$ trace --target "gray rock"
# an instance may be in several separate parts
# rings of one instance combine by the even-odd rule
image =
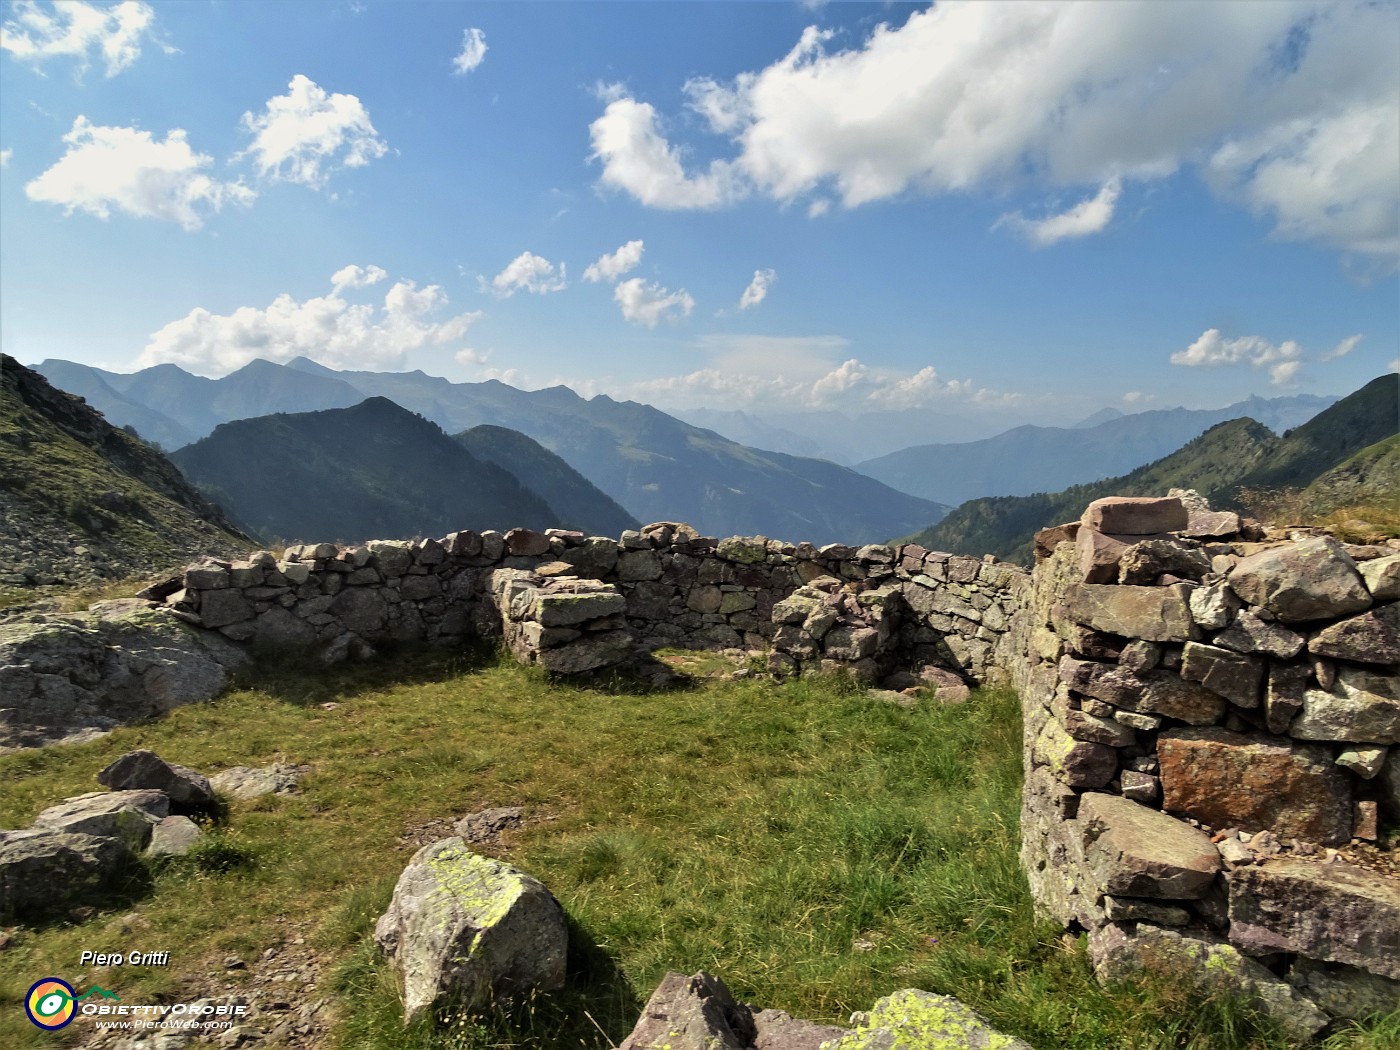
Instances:
[[[1265,668],[1264,662],[1260,659],[1228,650],[1188,641],[1184,646],[1181,678],[1199,683],[1241,707],[1251,708],[1259,706],[1262,680]]]
[[[1350,966],[1322,963],[1311,959],[1299,958],[1287,976],[1289,983],[1328,1014],[1337,1018],[1362,1021],[1400,1009],[1400,982]]]
[[[1079,820],[1083,828],[1085,855],[1103,893],[1118,896],[1177,899],[1192,899],[1202,897],[1221,868],[1220,854],[1205,834],[1166,814],[1120,797],[1090,792],[1080,798]]]
[[[99,783],[115,791],[139,789],[151,789],[163,792],[174,806],[195,809],[209,805],[213,800],[213,792],[208,779],[196,771],[183,766],[170,764],[151,751],[142,749],[126,753],[102,770],[96,777]]]
[[[1277,623],[1263,621],[1247,609],[1243,609],[1235,617],[1232,625],[1218,633],[1211,639],[1215,645],[1243,653],[1261,653],[1287,660],[1297,655],[1305,644],[1304,636]]]
[[[524,810],[520,807],[499,807],[484,810],[468,815],[455,823],[453,829],[465,841],[471,843],[483,843],[495,841],[502,831],[519,826],[523,820]]]
[[[1159,977],[1178,975],[1204,993],[1226,993],[1246,998],[1267,1017],[1284,1028],[1293,1039],[1306,1043],[1329,1023],[1329,1018],[1313,1004],[1258,963],[1212,936],[1188,935],[1139,922],[1134,930],[1111,924],[1089,933],[1090,960],[1100,981],[1113,983],[1147,971]]]
[[[1337,765],[1350,770],[1366,781],[1374,778],[1384,767],[1388,750],[1380,747],[1354,747],[1343,750],[1336,758]]]
[[[144,854],[149,857],[185,855],[201,837],[199,826],[187,817],[178,815],[164,818],[153,827],[150,841]]]
[[[689,977],[669,971],[649,998],[635,1027],[618,1050],[747,1050],[754,1045],[757,1034],[750,1009],[735,1001],[722,981],[703,971]]]
[[[1180,499],[1173,497],[1156,498],[1142,497],[1106,497],[1090,502],[1081,519],[1083,527],[1107,533],[1142,536],[1179,531],[1188,528],[1189,516]]]
[[[1400,881],[1343,863],[1322,864],[1299,858],[1271,858],[1257,865],[1234,869],[1228,874],[1230,942],[1251,956],[1287,951],[1318,960],[1350,964],[1393,979],[1400,979]]]
[[[1272,548],[1244,558],[1230,571],[1228,579],[1231,588],[1248,603],[1264,607],[1284,623],[1297,623],[1337,617],[1363,610],[1371,605],[1372,598],[1354,561],[1333,537],[1323,536],[1301,542]]]
[[[1188,640],[1197,637],[1187,600],[1190,588],[1185,585],[1162,587],[1141,587],[1114,585],[1075,584],[1066,588],[1064,598],[1065,611],[1076,622],[1110,634],[1159,642]]]
[[[1147,539],[1131,545],[1119,557],[1119,582],[1131,585],[1153,584],[1165,573],[1184,579],[1198,581],[1212,570],[1209,557],[1198,548],[1189,548],[1171,540],[1159,539]]]
[[[1339,668],[1332,690],[1310,689],[1304,691],[1302,709],[1290,726],[1290,735],[1303,740],[1342,741],[1383,745],[1400,743],[1400,683],[1395,675],[1378,673],[1355,667]]]
[[[1400,604],[1388,604],[1340,621],[1317,632],[1310,637],[1307,644],[1310,652],[1322,656],[1372,664],[1400,664]]]
[[[153,826],[169,814],[169,800],[162,792],[154,790],[130,790],[109,792],[96,792],[74,797],[41,812],[34,821],[34,827],[74,834],[119,838],[131,852],[138,852],[145,847],[150,838]]]
[[[1391,601],[1400,599],[1400,553],[1359,563],[1358,567],[1369,591],[1376,601]]]
[[[567,935],[564,914],[557,901],[537,880],[502,862],[470,853],[461,838],[449,838],[420,849],[398,880],[389,909],[376,925],[375,942],[391,957],[404,989],[405,1023],[411,1022],[442,1001],[469,1007],[487,1001],[491,996],[518,993],[534,988],[551,992],[564,984]]]
[[[935,1050],[946,1047],[957,1050],[1033,1050],[1028,1043],[998,1031],[981,1015],[957,999],[916,989],[904,989],[877,1001],[869,1012],[852,1018],[859,1023],[854,1030],[838,1039],[823,1044],[823,1050]]]
[[[1224,582],[1215,582],[1198,587],[1191,591],[1188,601],[1192,617],[1199,626],[1211,630],[1216,630],[1228,627],[1241,607],[1240,601]]]
[[[296,793],[299,782],[312,768],[307,765],[275,763],[271,766],[258,768],[239,766],[222,771],[209,778],[210,785],[216,791],[240,801],[247,801],[269,794],[287,795]]]
[[[825,1042],[841,1038],[848,1030],[838,1026],[822,1024],[792,1017],[784,1011],[771,1009],[753,1010],[752,1017],[755,1033],[753,1044],[754,1050],[819,1050]]]
[[[118,880],[131,862],[131,853],[119,838],[72,833],[48,828],[22,831],[0,831],[0,922],[33,922],[48,916],[69,905],[94,901]]]

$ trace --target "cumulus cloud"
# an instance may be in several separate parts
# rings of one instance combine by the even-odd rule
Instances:
[[[684,289],[673,293],[659,285],[646,283],[642,278],[633,278],[616,285],[613,298],[619,305],[622,315],[626,320],[654,329],[661,320],[675,321],[690,314],[694,307],[694,300]]]
[[[764,300],[771,285],[776,279],[776,272],[772,268],[756,270],[750,283],[741,295],[739,302],[739,309],[744,310],[758,305]]]
[[[364,268],[352,264],[343,268],[332,275],[332,286],[334,291],[338,292],[345,288],[353,288],[366,287],[379,282],[387,277],[387,271],[377,266],[371,265]]]
[[[644,242],[640,239],[629,241],[610,254],[605,254],[587,267],[582,275],[585,281],[595,283],[603,280],[614,281],[638,265],[644,250]]]
[[[488,49],[485,40],[485,34],[481,29],[473,27],[465,30],[461,52],[453,58],[454,74],[463,75],[476,69],[481,64]]]
[[[171,362],[200,375],[222,375],[259,358],[281,363],[303,355],[335,369],[401,369],[409,353],[425,347],[447,346],[462,339],[470,325],[483,315],[476,311],[433,320],[447,306],[448,298],[437,284],[420,289],[410,280],[398,280],[386,292],[381,304],[353,303],[342,294],[347,288],[360,287],[378,280],[354,283],[343,279],[351,269],[362,275],[384,272],[373,265],[364,270],[349,266],[334,274],[330,294],[299,301],[284,292],[265,308],[243,307],[223,316],[200,307],[152,334],[139,359],[139,367]]]
[[[252,156],[262,175],[321,189],[338,163],[348,167],[361,167],[388,152],[387,144],[378,137],[365,107],[357,96],[339,93],[330,94],[301,73],[291,79],[287,94],[269,99],[263,113],[244,112],[242,124],[255,138],[245,154]]]
[[[79,209],[106,220],[113,209],[139,218],[153,218],[176,222],[189,231],[201,227],[206,212],[220,210],[225,203],[249,205],[257,194],[243,184],[219,181],[205,172],[214,159],[189,147],[184,129],[173,129],[159,142],[150,133],[133,128],[97,126],[80,115],[63,139],[68,148],[63,157],[24,187],[30,200],[63,206],[69,214]]]
[[[1296,4],[1037,4],[940,3],[913,14],[900,26],[880,25],[852,46],[837,50],[833,33],[810,26],[787,54],[768,66],[724,81],[698,76],[684,85],[690,107],[720,141],[721,157],[687,168],[687,148],[669,140],[654,107],[629,95],[612,100],[592,128],[594,157],[603,161],[602,182],[657,208],[720,207],[755,191],[783,203],[807,196],[811,211],[833,197],[848,208],[909,193],[948,193],[980,189],[1096,187],[1094,195],[1066,214],[1025,222],[1025,232],[1049,239],[1088,235],[1106,225],[1124,180],[1159,178],[1186,166],[1198,169],[1217,192],[1271,219],[1279,236],[1321,241],[1353,252],[1394,255],[1400,197],[1400,65],[1393,60],[1398,14],[1394,5],[1307,0]]]
[[[8,166],[13,154],[13,149],[0,149],[0,169]]]
[[[480,282],[483,290],[488,290],[500,298],[508,298],[522,290],[537,294],[544,294],[561,290],[567,286],[565,266],[562,262],[557,268],[547,260],[526,250],[513,260],[487,284],[484,279]]]
[[[1134,405],[1146,403],[1155,400],[1155,395],[1139,391],[1130,391],[1125,393],[1122,397],[1124,403],[1130,405]]]
[[[1121,180],[1113,177],[1103,185],[1095,196],[1084,200],[1064,212],[1037,220],[1025,219],[1020,212],[1009,213],[1000,217],[994,227],[1007,226],[1016,230],[1037,246],[1049,246],[1061,240],[1078,238],[1101,232],[1111,220],[1121,191]]]
[[[739,198],[744,193],[729,163],[715,160],[704,174],[686,174],[679,150],[669,144],[659,129],[656,112],[650,104],[623,97],[608,103],[603,115],[590,125],[593,148],[591,158],[603,161],[602,183],[629,193],[644,204],[654,207],[673,210],[716,208]]]
[[[1185,350],[1172,354],[1169,361],[1173,364],[1188,367],[1216,367],[1243,363],[1258,368],[1267,368],[1274,385],[1285,385],[1293,379],[1302,363],[1302,347],[1292,339],[1277,345],[1259,336],[1244,336],[1232,339],[1225,339],[1219,330],[1213,328],[1207,330]]]
[[[156,14],[149,4],[130,0],[108,7],[100,7],[77,0],[51,3],[46,11],[39,3],[24,0],[14,5],[15,18],[0,25],[0,47],[19,60],[31,63],[37,68],[50,58],[69,57],[77,60],[79,72],[85,71],[94,59],[100,57],[104,64],[106,77],[112,77],[129,67],[140,57],[142,40],[150,34]]]

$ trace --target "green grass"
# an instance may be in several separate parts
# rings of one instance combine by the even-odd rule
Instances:
[[[664,971],[711,970],[743,1000],[838,1024],[896,988],[913,987],[955,995],[1037,1047],[1223,1050],[1288,1046],[1229,1001],[1203,1003],[1172,982],[1105,990],[1092,982],[1081,943],[1034,919],[1017,860],[1021,735],[1015,697],[980,691],[964,706],[907,710],[874,700],[840,680],[712,682],[692,689],[652,693],[623,680],[593,687],[558,684],[495,658],[420,652],[315,676],[284,667],[212,704],[181,708],[159,724],[123,729],[98,742],[0,757],[0,826],[25,826],[43,806],[94,787],[93,775],[115,756],[139,746],[200,770],[285,761],[313,764],[302,794],[234,805],[198,855],[155,867],[146,896],[78,922],[20,931],[0,957],[0,1046],[66,1045],[27,1026],[18,1002],[32,981],[47,975],[114,988],[126,1002],[195,998],[249,981],[250,971],[223,971],[220,960],[233,953],[249,961],[302,936],[322,962],[319,988],[287,990],[300,1001],[332,995],[340,1005],[331,1045],[343,1047],[605,1047],[622,1041]],[[373,948],[370,932],[414,846],[401,837],[436,822],[496,804],[526,806],[527,823],[489,850],[539,877],[560,898],[572,924],[568,985],[564,992],[403,1029],[391,971]],[[80,951],[171,951],[169,969],[78,969]],[[1392,1028],[1344,1037],[1335,1045],[1378,1050]]]

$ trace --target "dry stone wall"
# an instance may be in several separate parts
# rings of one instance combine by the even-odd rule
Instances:
[[[993,675],[1015,645],[1012,617],[1029,585],[1027,573],[1011,565],[923,550],[916,545],[814,546],[753,537],[706,538],[685,524],[659,523],[614,540],[559,530],[455,533],[439,540],[381,541],[345,548],[330,544],[293,546],[279,559],[264,551],[237,562],[206,561],[143,593],[185,619],[242,644],[313,651],[329,662],[386,641],[448,641],[468,637],[501,638],[518,659],[566,674],[619,664],[637,650],[664,647],[764,650],[775,673],[846,668],[865,682],[926,666],[947,668],[979,682]]]
[[[1043,532],[1026,613],[1026,657],[1015,670],[1024,705],[1023,862],[1039,907],[1063,924],[1089,931],[1095,965],[1108,977],[1176,955],[1231,979],[1299,1037],[1310,1037],[1335,1017],[1400,1006],[1400,881],[1394,857],[1366,845],[1377,838],[1378,818],[1400,823],[1400,555],[1388,547],[1347,547],[1328,535],[1244,533],[1239,519],[1172,500],[1097,500],[1079,522]]]

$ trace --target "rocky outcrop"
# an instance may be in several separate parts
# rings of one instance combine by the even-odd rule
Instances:
[[[502,862],[471,853],[461,838],[449,838],[421,848],[398,880],[388,911],[377,921],[374,940],[391,959],[403,989],[405,1024],[413,1021],[440,1004],[479,1005],[492,996],[520,993],[533,988],[551,992],[564,983],[567,934],[562,908],[546,888],[534,878]]]
[[[191,627],[171,612],[134,599],[100,604],[87,613],[64,616],[32,615],[0,624],[0,747],[34,746],[85,739],[121,724],[149,719],[183,704],[208,700],[227,688],[230,671],[248,663],[247,654],[215,633]]]

